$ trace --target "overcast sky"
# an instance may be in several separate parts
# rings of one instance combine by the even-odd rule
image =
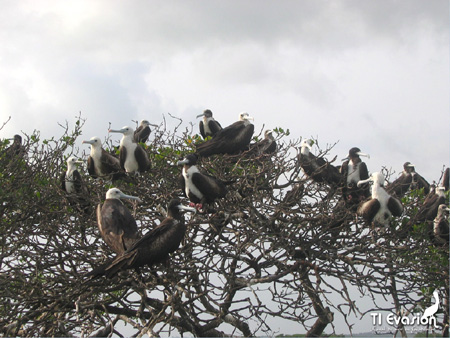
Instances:
[[[400,172],[405,161],[410,161],[428,181],[439,180],[442,165],[449,165],[449,0],[376,0],[218,1],[5,1],[0,2],[0,124],[11,115],[11,120],[0,132],[0,138],[11,137],[20,131],[29,134],[36,128],[46,137],[60,136],[62,131],[57,122],[73,124],[79,112],[87,119],[81,140],[95,136],[106,137],[109,123],[115,128],[134,124],[131,120],[147,119],[159,124],[163,114],[173,114],[187,122],[199,122],[194,118],[206,108],[211,109],[223,126],[233,123],[241,111],[248,111],[255,119],[256,129],[281,127],[290,129],[292,138],[317,136],[322,147],[339,142],[330,155],[344,158],[351,147],[357,146],[372,157],[366,161],[371,172],[379,171],[383,165]]]

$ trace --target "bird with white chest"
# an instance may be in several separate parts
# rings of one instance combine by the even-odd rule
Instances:
[[[150,169],[150,161],[144,149],[139,144],[134,141],[134,130],[130,127],[126,126],[119,130],[109,129],[109,133],[122,133],[123,136],[120,142],[119,153],[119,158],[121,167],[128,173],[141,173]]]
[[[359,181],[357,185],[360,186],[369,182],[373,182],[371,190],[371,198],[367,201],[362,203],[358,208],[357,213],[367,221],[377,226],[382,226],[387,227],[392,216],[400,217],[403,212],[403,206],[398,199],[388,194],[384,188],[384,181],[385,179],[383,174],[379,172],[376,172],[371,174],[368,179]]]
[[[82,184],[82,178],[80,174],[77,169],[77,165],[84,162],[76,159],[73,155],[67,159],[67,170],[61,174],[60,180],[62,189],[70,194],[80,193]]]

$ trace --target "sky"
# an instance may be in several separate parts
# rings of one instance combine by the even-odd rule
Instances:
[[[3,0],[0,15],[0,125],[12,118],[0,131],[0,138],[8,138],[17,133],[29,134],[38,129],[43,137],[60,136],[63,131],[58,122],[73,127],[79,112],[86,121],[80,141],[95,136],[105,138],[109,127],[135,126],[134,120],[146,119],[158,124],[169,114],[182,118],[185,124],[198,122],[195,116],[210,108],[222,126],[232,124],[243,110],[253,116],[256,130],[279,127],[290,130],[292,138],[317,138],[322,149],[337,142],[329,157],[344,158],[351,147],[357,146],[372,157],[365,160],[371,173],[386,167],[400,173],[404,162],[409,161],[416,165],[416,170],[430,182],[439,180],[443,166],[449,166],[449,78],[449,0],[376,0],[334,0],[158,1],[100,1]]]

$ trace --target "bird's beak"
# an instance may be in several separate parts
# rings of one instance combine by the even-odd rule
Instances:
[[[159,126],[155,124],[150,124],[149,122],[149,125],[155,127],[155,128]]]
[[[254,120],[254,118],[250,116],[244,116],[244,119],[249,120],[255,121]]]
[[[416,167],[415,166],[414,164],[410,164],[408,165],[407,166],[407,167],[412,168]]]
[[[89,140],[84,140],[83,139],[82,144],[91,144],[92,146],[93,142]]]
[[[196,118],[198,118],[204,116],[204,114],[199,114],[201,115],[197,115]]]
[[[366,157],[370,159],[370,156],[371,155],[360,152],[355,153],[360,156],[362,156]]]
[[[122,193],[120,196],[122,198],[127,199],[134,200],[140,203],[143,201],[140,198],[133,196]]]
[[[124,130],[123,129],[117,130],[113,129],[109,129],[108,132],[111,133],[124,133]]]
[[[369,182],[373,182],[373,178],[371,177],[369,177],[369,178],[365,180],[361,180],[357,183],[357,187],[359,187],[364,184]]]
[[[183,211],[196,213],[197,211],[198,210],[194,208],[181,205],[179,205],[178,208],[179,210]]]
[[[178,161],[177,164],[179,166],[184,165],[189,163],[190,162],[186,159],[184,160]]]

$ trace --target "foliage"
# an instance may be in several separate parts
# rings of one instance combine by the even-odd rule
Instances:
[[[0,291],[0,332],[5,336],[37,336],[123,334],[113,325],[120,321],[126,323],[136,336],[148,335],[155,336],[189,333],[196,336],[275,335],[272,318],[288,320],[309,335],[321,335],[326,327],[334,332],[333,320],[339,312],[351,330],[351,319],[364,317],[370,323],[369,312],[383,309],[398,313],[403,309],[414,312],[429,301],[429,296],[436,287],[448,300],[448,249],[435,245],[416,228],[412,234],[400,236],[397,230],[416,213],[423,198],[420,194],[404,199],[405,214],[383,232],[366,224],[340,202],[339,188],[331,195],[329,185],[315,183],[303,176],[297,160],[299,140],[285,140],[290,132],[276,127],[278,149],[275,154],[249,157],[244,154],[216,156],[199,160],[201,169],[228,183],[229,194],[214,205],[215,212],[187,216],[188,228],[185,240],[167,264],[142,268],[140,274],[133,270],[124,271],[112,279],[87,280],[83,275],[114,255],[99,237],[94,208],[103,201],[110,184],[93,180],[80,167],[90,191],[89,202],[92,207],[87,214],[75,206],[60,188],[59,177],[66,167],[65,160],[71,155],[77,155],[76,143],[85,122],[79,118],[73,131],[62,125],[64,133],[59,139],[42,140],[38,132],[26,138],[24,145],[28,157],[0,158],[0,210],[1,214]],[[161,211],[172,197],[183,196],[177,182],[181,171],[176,162],[195,149],[194,144],[203,140],[191,130],[179,131],[181,123],[173,130],[167,130],[164,124],[154,130],[145,148],[152,163],[150,171],[128,180],[113,183],[122,191],[142,198],[142,204],[127,204],[134,214],[143,235],[165,218]],[[373,299],[373,307],[362,310],[358,307],[361,296]],[[0,144],[1,155],[9,144],[3,140]],[[379,296],[392,305],[377,305]],[[321,156],[327,156],[330,149],[317,149]],[[115,149],[108,139],[105,148]]]

